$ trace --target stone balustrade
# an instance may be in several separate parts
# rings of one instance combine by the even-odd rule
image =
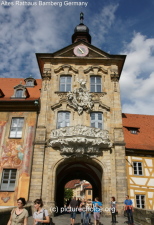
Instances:
[[[150,210],[137,208],[134,208],[134,220],[140,224],[143,225],[154,225],[154,210]]]

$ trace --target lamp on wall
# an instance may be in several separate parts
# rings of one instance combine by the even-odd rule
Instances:
[[[38,100],[35,100],[34,102],[35,106],[38,106],[39,104]]]

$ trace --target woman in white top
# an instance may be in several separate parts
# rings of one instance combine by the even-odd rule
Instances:
[[[33,225],[34,224],[35,225],[39,225],[39,223],[50,223],[50,220],[48,212],[46,209],[43,209],[43,203],[42,199],[36,199],[34,202],[34,206],[36,210],[36,213],[35,211],[33,215],[34,221]]]
[[[111,206],[111,211],[112,219],[112,223],[116,223],[117,222],[116,219],[117,207],[117,203],[114,196],[112,197],[111,198],[111,204],[110,202]]]

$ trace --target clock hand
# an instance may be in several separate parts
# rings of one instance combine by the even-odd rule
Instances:
[[[79,47],[78,48],[82,54],[84,54],[83,50]]]

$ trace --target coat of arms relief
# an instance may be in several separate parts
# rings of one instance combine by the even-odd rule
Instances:
[[[85,110],[88,114],[91,111],[93,106],[94,106],[94,102],[92,100],[92,94],[90,94],[86,87],[86,80],[81,79],[79,80],[78,81],[79,85],[80,83],[80,88],[75,89],[73,92],[69,92],[67,95],[68,100],[68,104],[74,108],[75,109],[76,109],[79,115],[82,114],[83,110]]]

